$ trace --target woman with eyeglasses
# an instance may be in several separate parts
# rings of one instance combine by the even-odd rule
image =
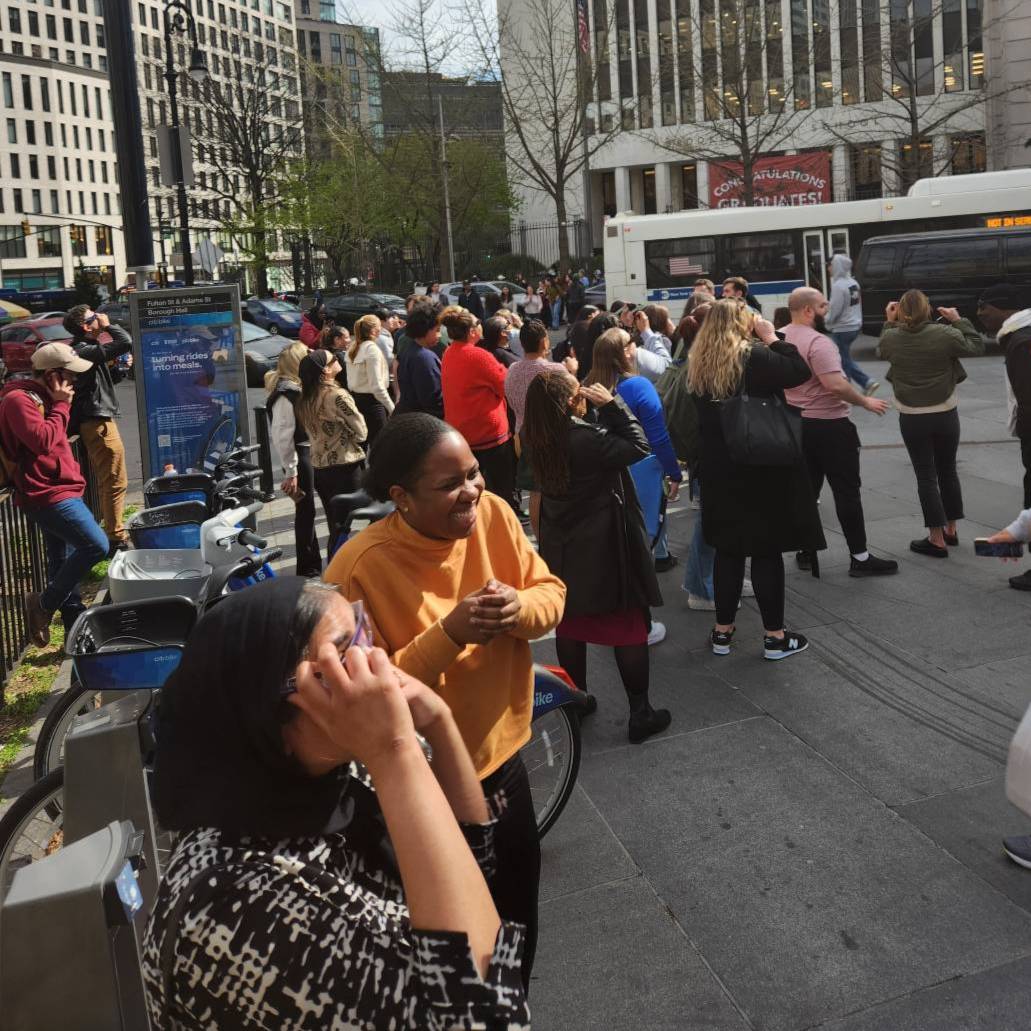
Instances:
[[[529,739],[533,705],[533,662],[529,642],[547,634],[561,619],[566,589],[532,548],[509,505],[485,489],[478,462],[463,436],[443,421],[422,412],[393,417],[381,432],[371,452],[364,488],[378,501],[393,501],[397,511],[344,542],[328,567],[324,579],[339,585],[349,598],[363,600],[375,617],[376,639],[403,671],[434,688],[448,704],[472,758],[485,797],[502,800],[495,834],[499,861],[490,888],[501,916],[527,926],[522,973],[527,987],[535,953],[540,852],[534,807],[520,750]]]
[[[149,1012],[154,1028],[310,1029],[376,1027],[404,1029],[530,1027],[519,968],[523,928],[501,922],[487,886],[494,858],[493,819],[451,712],[440,696],[395,666],[373,643],[364,611],[327,585],[284,576],[228,597],[204,616],[190,636],[179,667],[163,689],[158,719],[153,801],[160,825],[181,835],[164,873],[144,939],[142,960]],[[420,735],[432,749],[432,766],[421,747]]]
[[[359,489],[365,458],[366,423],[349,392],[338,385],[336,378],[341,370],[340,360],[331,351],[316,349],[299,363],[301,395],[295,406],[296,417],[307,433],[310,443],[315,486],[327,516],[331,509],[330,502],[336,494],[353,493]]]
[[[651,626],[650,609],[662,604],[643,517],[629,468],[647,456],[650,449],[643,429],[623,400],[598,383],[581,387],[571,373],[544,371],[531,382],[526,395],[522,442],[528,454],[540,500],[536,521],[541,556],[567,586],[565,615],[555,631],[558,660],[580,689],[587,690],[587,643],[611,646],[629,703],[628,737],[637,744],[670,726],[670,712],[650,706],[648,637]],[[597,408],[597,425],[585,423],[588,401]]]

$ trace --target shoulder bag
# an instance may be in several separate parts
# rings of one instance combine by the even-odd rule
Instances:
[[[753,466],[788,466],[797,464],[803,458],[801,417],[788,407],[781,395],[753,396],[746,391],[747,363],[737,393],[720,402],[721,427],[730,457],[736,463]]]

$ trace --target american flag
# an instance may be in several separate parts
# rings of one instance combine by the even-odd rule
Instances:
[[[683,256],[669,258],[669,274],[672,276],[679,276],[698,275],[702,274],[704,270],[702,265],[694,261],[689,257]]]
[[[587,0],[576,0],[577,20],[578,37],[580,50],[585,54],[589,53],[590,47],[590,34],[588,13],[587,6]]]

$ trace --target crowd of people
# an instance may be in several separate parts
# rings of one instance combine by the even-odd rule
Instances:
[[[490,314],[428,294],[409,298],[403,325],[384,312],[361,317],[348,332],[316,305],[266,381],[272,436],[283,470],[282,491],[295,502],[296,573],[235,594],[204,615],[163,692],[153,798],[160,826],[179,833],[144,942],[144,969],[154,1026],[266,1026],[529,1027],[527,996],[536,948],[541,853],[522,748],[531,734],[534,641],[554,631],[558,660],[579,689],[588,690],[588,644],[611,648],[627,700],[627,739],[636,745],[669,728],[675,715],[650,701],[650,652],[667,634],[653,612],[665,603],[659,576],[679,564],[667,545],[667,511],[682,493],[698,507],[683,580],[688,608],[713,612],[708,644],[716,657],[732,653],[741,598],[754,594],[763,628],[755,653],[770,662],[796,657],[809,647],[785,610],[785,552],[814,576],[827,544],[817,505],[825,482],[830,488],[855,578],[897,574],[899,564],[869,551],[861,495],[860,442],[850,409],[886,413],[875,382],[851,359],[860,293],[847,263],[834,257],[831,297],[804,286],[767,322],[745,279],[699,280],[677,323],[666,306],[614,302],[607,312],[575,300],[562,276],[528,291],[523,313],[498,304]],[[113,472],[105,535],[85,508],[66,439],[80,386],[92,399],[79,418],[103,422],[106,385],[88,379],[100,361],[90,311],[78,313],[83,341],[37,349],[33,377],[0,393],[0,447],[12,460],[18,502],[43,529],[51,562],[46,589],[25,599],[30,630],[44,640],[53,613],[75,605],[75,586],[89,565],[119,541],[118,476]],[[919,560],[948,558],[965,512],[956,466],[962,357],[984,353],[984,339],[969,321],[911,289],[887,307],[881,341],[926,530],[909,545]],[[1022,515],[995,540],[1031,537],[1031,305],[1016,286],[999,285],[980,298],[978,319],[1003,345],[1025,475]],[[363,489],[395,511],[344,542],[325,568],[313,501]],[[1031,867],[1031,838],[1009,838],[1009,855]],[[570,321],[565,341],[553,344],[548,317]],[[244,1005],[228,985],[246,985]]]

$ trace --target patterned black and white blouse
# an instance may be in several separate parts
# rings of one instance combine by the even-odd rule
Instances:
[[[397,875],[348,845],[345,832],[276,842],[256,838],[228,842],[217,829],[191,830],[180,839],[164,875],[144,941],[143,968],[154,1031],[257,1029],[278,1031],[490,1029],[494,1031],[523,1031],[531,1026],[520,974],[523,928],[513,924],[502,924],[486,978],[481,978],[473,962],[465,933],[413,931]],[[482,870],[493,865],[493,825],[462,827]]]

